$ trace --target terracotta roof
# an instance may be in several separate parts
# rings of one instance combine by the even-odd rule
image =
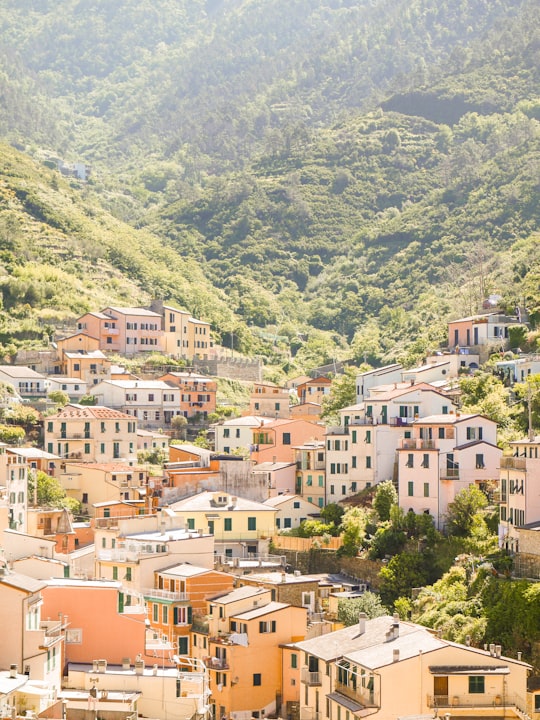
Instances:
[[[109,419],[128,419],[132,421],[136,420],[134,417],[113,409],[102,406],[87,406],[71,403],[67,405],[55,415],[50,417],[57,418],[75,419],[84,418]]]

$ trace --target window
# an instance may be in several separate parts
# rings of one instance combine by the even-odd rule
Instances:
[[[282,444],[285,445],[290,445],[291,443],[291,436],[289,432],[285,432],[287,433],[283,433],[282,438]]]
[[[291,528],[292,526],[292,519],[290,518],[284,518],[284,528]]]
[[[118,568],[117,566],[113,566],[112,570],[112,574],[113,580],[117,580],[118,578]]]
[[[188,653],[188,638],[189,637],[186,636],[182,637],[178,637],[178,653],[181,655],[187,655]]]
[[[261,686],[262,684],[262,678],[261,673],[256,673],[254,674],[253,675],[253,686]]]
[[[249,531],[253,531],[257,529],[256,526],[256,517],[248,517],[248,529]]]
[[[429,483],[424,483],[424,497],[429,497]]]
[[[407,458],[406,467],[411,468],[413,468],[414,464],[414,457],[412,453],[408,453]]]
[[[469,676],[469,694],[483,694],[485,691],[485,676]]]
[[[224,518],[224,530],[227,531],[232,531],[232,518]]]
[[[421,466],[423,468],[429,468],[429,455],[430,454],[427,453],[423,454],[423,460]]]
[[[132,580],[132,569],[131,567],[127,567],[126,570],[125,580],[130,581]]]
[[[300,501],[294,501],[293,504],[293,508],[296,509],[300,509]]]
[[[476,454],[476,469],[483,469],[485,468],[484,459],[484,455],[482,454]]]
[[[414,494],[414,483],[413,481],[409,481],[408,484],[408,496],[413,496]]]
[[[372,465],[371,460],[372,460],[371,456],[366,456],[366,468],[369,469],[373,466]]]
[[[298,666],[298,658],[297,654],[293,653],[291,655],[291,667],[292,669],[296,669]],[[537,697],[540,698],[540,695]]]
[[[85,443],[84,446],[84,453],[86,454],[90,454],[91,450],[90,447],[90,443]]]
[[[354,429],[351,433],[351,440],[353,444],[357,442],[357,431],[355,430]]]
[[[188,518],[187,521],[187,526],[189,530],[194,530],[195,528],[195,519],[193,518]]]
[[[259,633],[263,634],[266,633],[272,633],[276,632],[276,620],[270,621],[259,621]]]
[[[228,428],[224,428],[223,431],[223,437],[225,438],[229,438],[230,436],[230,429]]]

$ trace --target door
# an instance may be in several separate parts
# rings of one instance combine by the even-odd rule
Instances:
[[[448,701],[448,676],[434,676],[434,701],[435,706],[442,705],[446,705]]]

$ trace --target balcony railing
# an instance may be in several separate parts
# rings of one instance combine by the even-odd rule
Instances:
[[[523,699],[516,695],[512,694],[489,694],[484,693],[480,694],[441,695],[428,696],[428,704],[430,708],[444,708],[448,707],[469,708],[496,707],[515,707],[524,710],[525,706]]]
[[[440,473],[441,479],[459,479],[459,468],[443,468]]]
[[[224,658],[217,657],[207,657],[204,659],[206,664],[208,668],[216,670],[225,670],[229,669],[229,665],[228,661]]]
[[[43,646],[48,647],[54,644],[61,637],[62,633],[63,626],[61,622],[55,621],[43,621],[41,624],[41,628],[44,632]]]
[[[303,668],[301,675],[301,681],[305,684],[309,686],[320,686],[322,683],[322,673],[318,671],[310,671],[306,668]]]
[[[356,688],[354,685],[347,685],[336,681],[335,691],[367,707],[379,707],[379,699],[378,694],[365,687],[362,687],[358,681]]]
[[[526,458],[522,457],[502,457],[500,465],[501,469],[513,469],[526,470]]]
[[[189,594],[182,592],[167,591],[167,590],[155,588],[145,588],[142,592],[144,596],[150,598],[163,599],[172,601],[177,602],[188,601],[190,598]]]

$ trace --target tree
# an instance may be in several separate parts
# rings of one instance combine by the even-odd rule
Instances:
[[[358,373],[358,369],[347,365],[343,374],[335,377],[332,382],[329,395],[324,397],[322,401],[322,407],[321,418],[331,422],[338,422],[339,418],[338,411],[356,402],[356,378]]]
[[[342,555],[355,557],[357,554],[365,538],[366,528],[369,517],[369,513],[365,508],[359,507],[351,507],[346,510],[341,522],[343,545],[338,549],[338,554]]]
[[[381,600],[386,607],[391,609],[395,601],[401,596],[410,597],[412,588],[423,587],[429,578],[423,554],[418,552],[405,552],[393,557],[386,566],[381,569],[379,575],[381,579],[380,592]]]
[[[369,620],[386,614],[386,610],[383,606],[380,597],[374,593],[367,591],[357,598],[343,599],[338,599],[338,621],[342,623],[346,626],[353,626],[358,622],[359,614],[365,612]]]
[[[60,408],[64,407],[70,402],[70,398],[68,394],[61,390],[54,390],[49,392],[47,396],[48,400],[50,401]]]
[[[10,425],[0,425],[0,441],[9,444],[15,444],[22,443],[25,438],[26,434],[24,428],[18,426]]]
[[[67,507],[66,501],[68,500],[66,492],[58,480],[48,475],[42,471],[38,471],[35,473],[29,473],[28,484],[28,494],[31,501],[36,500],[37,506],[62,507]]]
[[[393,505],[397,505],[398,501],[398,497],[397,492],[393,483],[390,479],[382,482],[377,485],[376,492],[373,501],[373,508],[376,511],[380,521],[386,521],[390,519],[390,512]]]
[[[459,537],[467,537],[472,533],[477,516],[487,507],[487,499],[483,492],[479,490],[476,486],[471,486],[460,491],[456,496],[453,502],[449,504],[447,518],[447,530],[449,535],[453,535]]]
[[[331,529],[327,532],[335,536],[339,534],[339,530],[345,510],[342,506],[336,503],[330,503],[323,508],[322,507],[320,514],[323,519]]]
[[[184,440],[186,439],[186,430],[188,423],[188,421],[186,417],[182,415],[175,415],[171,421],[171,425],[174,429],[177,436]]]

